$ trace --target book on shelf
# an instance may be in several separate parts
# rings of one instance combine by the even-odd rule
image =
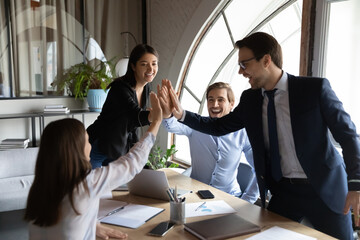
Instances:
[[[201,239],[206,240],[210,240],[225,239],[237,236],[244,235],[260,231],[260,227],[244,219],[237,214],[229,214],[224,216],[184,224],[184,229]]]
[[[26,145],[30,142],[29,138],[7,138],[1,141],[1,145],[23,145],[27,144]]]
[[[20,145],[22,144],[15,145],[17,144],[9,145],[11,144],[6,145],[0,144],[0,150],[4,150],[19,149],[26,149],[28,146],[28,144]]]
[[[61,107],[63,108],[44,108],[44,113],[69,113],[70,111],[71,110],[66,107]]]
[[[46,109],[55,109],[64,108],[64,106],[60,104],[56,105],[47,105],[43,108]]]

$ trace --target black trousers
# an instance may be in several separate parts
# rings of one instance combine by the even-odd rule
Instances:
[[[346,215],[333,212],[322,200],[316,193],[310,183],[292,183],[289,181],[281,181],[277,183],[272,183],[270,189],[272,195],[267,209],[278,214],[298,222],[305,218],[312,224],[315,229],[329,235],[339,239],[350,240],[354,239],[351,217],[351,212]]]

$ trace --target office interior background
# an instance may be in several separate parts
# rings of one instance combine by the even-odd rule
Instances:
[[[159,51],[159,71],[151,87],[154,91],[163,78],[169,78],[176,90],[185,109],[207,115],[206,100],[204,96],[205,89],[209,84],[219,81],[229,82],[234,90],[238,101],[242,91],[249,87],[247,80],[238,74],[237,51],[234,47],[234,42],[255,31],[264,31],[273,35],[282,44],[284,59],[284,70],[295,75],[306,75],[326,77],[351,116],[359,132],[360,122],[360,113],[357,109],[360,102],[360,82],[358,78],[360,74],[360,32],[358,28],[360,21],[360,1],[356,0],[162,0],[5,0],[0,2],[0,66],[2,90],[0,94],[0,114],[41,112],[45,105],[62,104],[72,109],[83,109],[87,107],[85,102],[66,96],[58,96],[51,83],[58,72],[75,64],[94,57],[101,59],[119,59],[129,54],[136,43],[147,43]],[[185,137],[170,135],[163,128],[158,136],[157,145],[164,149],[174,143],[178,151],[174,159],[186,165],[190,165],[190,159],[188,143]],[[0,139],[10,138],[31,137],[31,128],[29,119],[0,119]],[[86,127],[96,119],[96,115],[86,115],[85,123]],[[38,130],[36,140],[40,139]],[[48,117],[47,122],[55,119]]]

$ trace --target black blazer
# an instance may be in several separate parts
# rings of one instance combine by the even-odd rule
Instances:
[[[338,213],[342,214],[348,190],[360,190],[360,143],[355,126],[348,115],[344,110],[342,104],[336,96],[327,79],[308,77],[296,77],[288,74],[289,108],[296,153],[300,163],[312,186],[329,208]],[[197,130],[213,135],[222,135],[245,127],[253,149],[254,163],[263,207],[265,202],[265,197],[267,193],[270,180],[266,175],[266,154],[262,124],[262,105],[263,97],[260,89],[248,89],[242,93],[240,102],[233,112],[219,119],[212,119],[200,116],[191,112],[187,112],[183,123]],[[331,142],[328,129],[330,130],[335,140],[341,145],[344,158],[339,154]],[[352,180],[359,180],[348,183],[347,179]]]
[[[115,80],[112,84],[107,97],[100,114],[93,124],[87,128],[90,143],[92,143],[96,140],[98,140],[98,144],[100,151],[110,159],[114,160],[126,154],[130,149],[139,139],[137,132],[138,127],[149,125],[148,117],[149,111],[146,111],[147,104],[145,96],[149,96],[149,92],[148,88],[144,88],[143,95],[143,105],[140,107],[137,99],[135,90],[128,84],[122,80]]]

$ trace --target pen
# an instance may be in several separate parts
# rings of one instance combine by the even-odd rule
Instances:
[[[206,204],[206,202],[204,202],[196,208],[195,211],[199,210],[200,208]]]
[[[170,189],[167,189],[166,191],[170,199],[170,201],[174,201],[174,198],[172,194]]]
[[[178,202],[179,201],[177,195],[177,185],[175,185],[174,196],[175,201]]]
[[[106,217],[112,215],[116,213],[125,208],[125,206],[124,206],[117,208],[112,211],[111,211],[104,216]]]

